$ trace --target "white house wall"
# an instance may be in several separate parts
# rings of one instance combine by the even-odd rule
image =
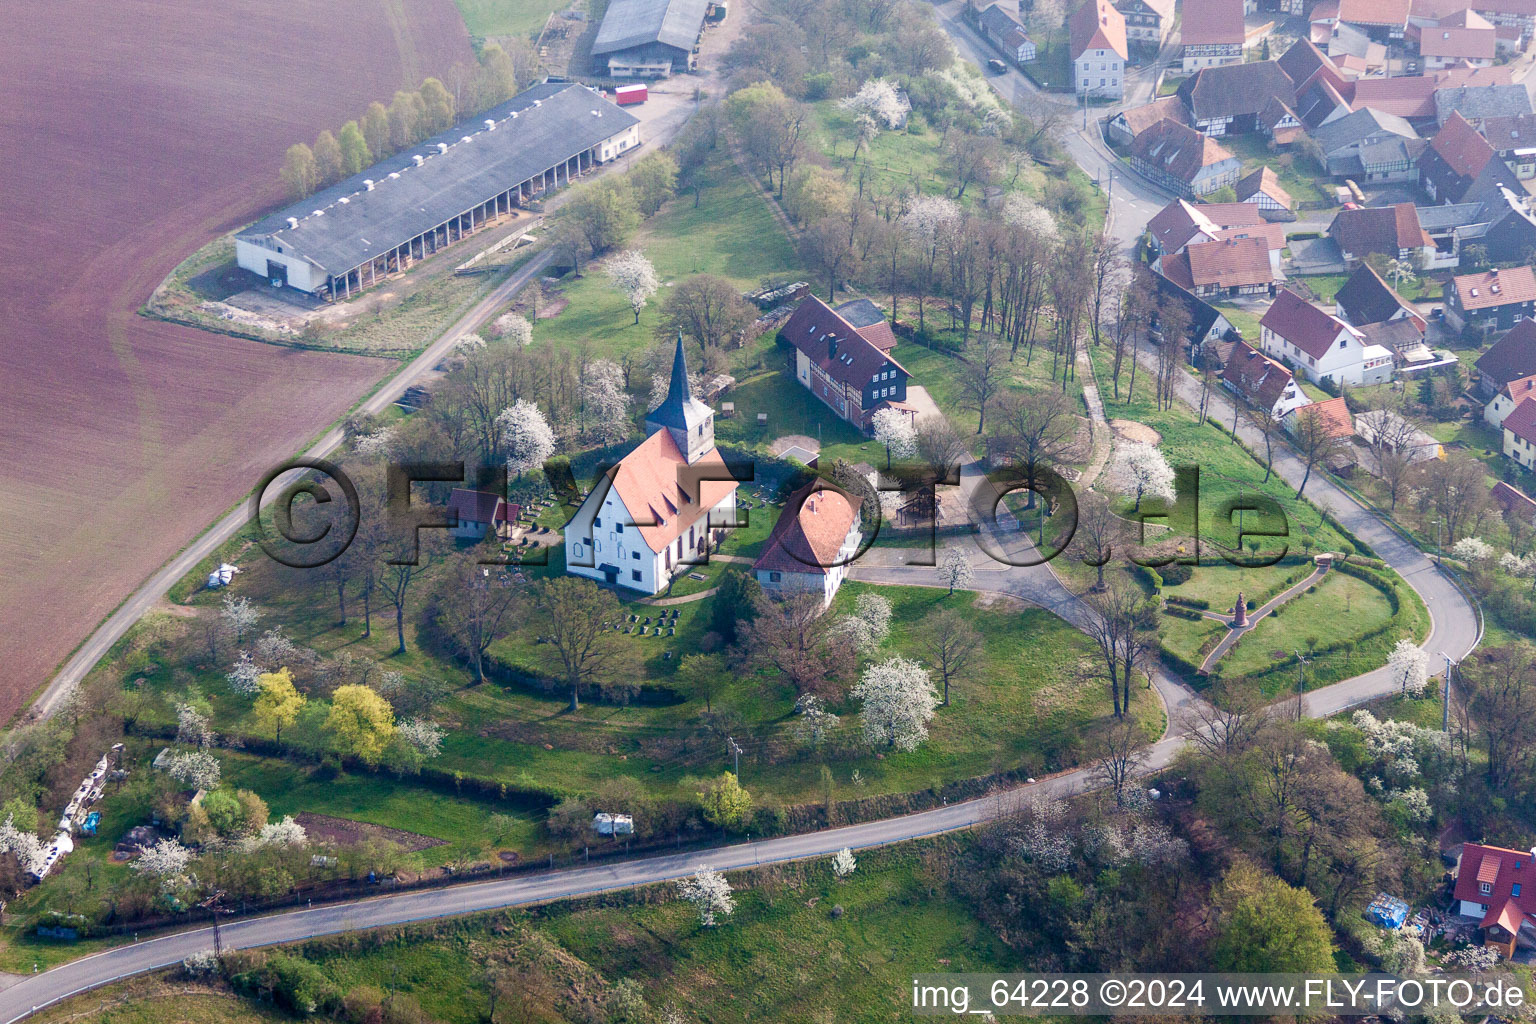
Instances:
[[[308,292],[316,290],[320,285],[312,279],[314,269],[311,264],[296,255],[282,253],[236,238],[236,264],[262,278],[267,279],[269,261],[281,264],[286,268],[288,283],[299,290]]]

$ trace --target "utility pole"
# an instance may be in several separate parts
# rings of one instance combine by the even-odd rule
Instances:
[[[734,757],[734,773],[739,781],[739,758],[743,748],[735,741],[733,737],[728,737],[728,752]]]
[[[1296,714],[1296,721],[1300,722],[1303,717],[1304,683],[1304,669],[1306,665],[1310,664],[1310,660],[1306,658],[1298,650],[1294,652],[1298,660],[1298,672]]]
[[[1449,708],[1451,692],[1451,681],[1454,665],[1448,654],[1442,651],[1441,655],[1445,662],[1445,669],[1443,685],[1442,733],[1449,734]]]

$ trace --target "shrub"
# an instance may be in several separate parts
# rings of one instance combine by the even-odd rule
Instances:
[[[1193,567],[1176,563],[1172,563],[1160,568],[1158,572],[1165,586],[1176,586],[1189,581],[1193,575]]]

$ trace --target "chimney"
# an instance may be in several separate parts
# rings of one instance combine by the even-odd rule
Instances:
[[[829,335],[828,346],[829,358],[833,358],[837,356],[839,339],[834,335]]]
[[[364,183],[366,190],[371,191],[374,189],[375,185],[374,179],[365,179]]]
[[[447,143],[441,143],[441,142],[437,144],[437,147],[439,154],[443,154],[447,152],[448,148],[449,148]]]
[[[298,219],[295,217],[288,217],[287,222],[290,229],[296,229],[298,225]]]
[[[495,130],[496,122],[493,118],[487,118],[484,122],[486,130]]]
[[[419,154],[413,156],[413,160],[416,166],[420,166],[424,163],[425,157]]]

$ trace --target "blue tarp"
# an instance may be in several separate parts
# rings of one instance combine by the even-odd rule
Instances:
[[[1370,905],[1366,911],[1366,917],[1373,923],[1380,927],[1394,930],[1402,927],[1407,918],[1410,909],[1408,903],[1397,897],[1382,893]]]

